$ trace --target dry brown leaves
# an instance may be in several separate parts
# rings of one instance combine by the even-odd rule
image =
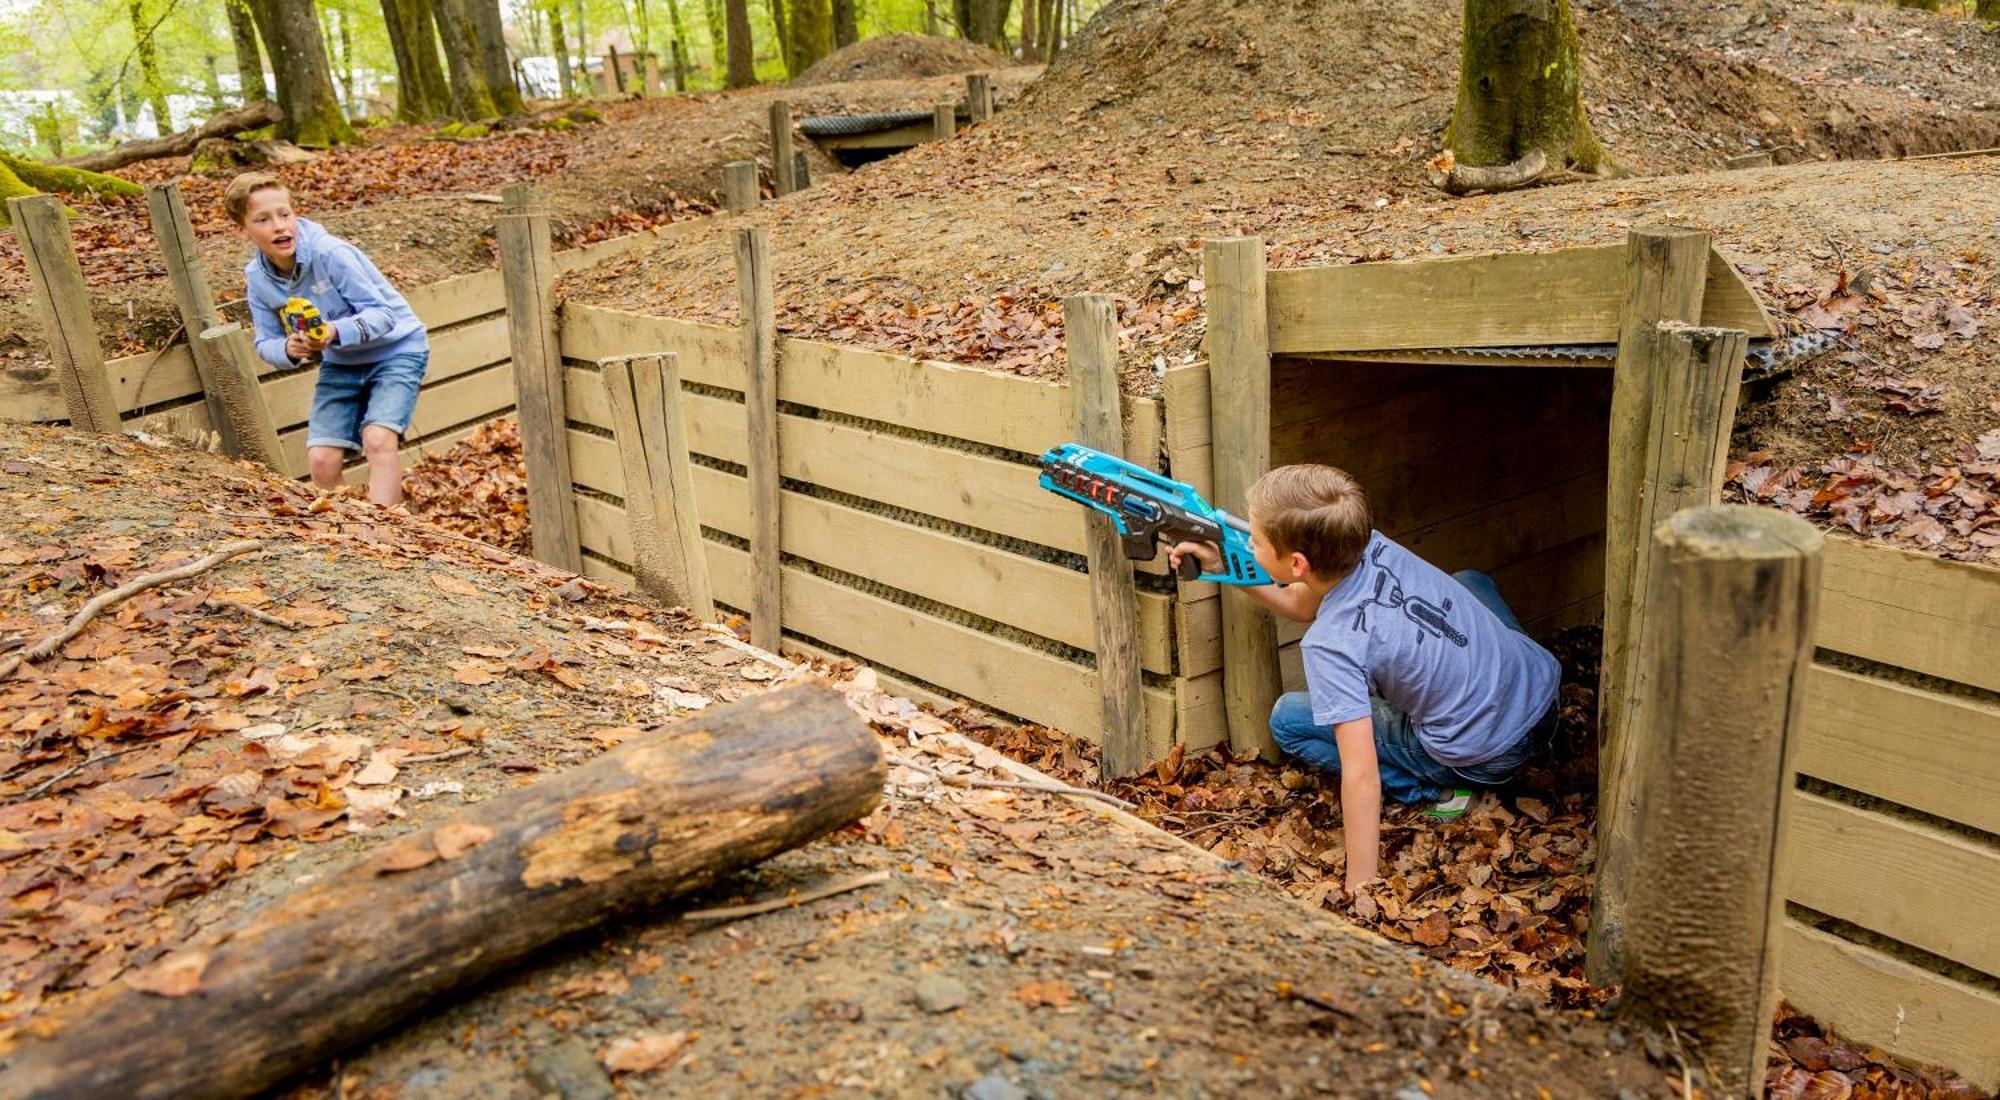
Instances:
[[[1892,468],[1865,448],[1813,466],[1773,464],[1769,453],[1755,452],[1728,464],[1725,489],[1734,500],[1776,507],[1841,527],[1865,538],[1884,539],[1948,558],[1985,561],[2000,558],[2000,428],[1984,433],[1973,446],[1960,449],[1950,460]]]
[[[525,470],[517,419],[507,418],[481,425],[472,435],[441,454],[429,456],[414,464],[404,475],[403,484],[408,510],[446,529],[502,549],[526,555],[530,548]]]
[[[1769,1048],[1769,1066],[1765,1079],[1767,1100],[1981,1100],[1986,1094],[1955,1074],[1939,1070],[1914,1070],[1898,1064],[1878,1048],[1853,1046],[1781,1002]]]

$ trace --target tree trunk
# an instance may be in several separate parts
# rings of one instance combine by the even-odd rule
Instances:
[[[249,0],[254,18],[272,61],[278,87],[278,102],[284,113],[279,136],[297,145],[323,148],[357,141],[356,135],[342,112],[334,92],[325,43],[313,11],[313,0]]]
[[[1457,162],[1472,166],[1509,165],[1539,150],[1551,168],[1564,166],[1592,174],[1611,167],[1581,105],[1578,39],[1567,0],[1464,0],[1459,93],[1445,143]]]
[[[575,0],[573,11],[577,29],[576,36],[577,50],[580,66],[577,75],[577,85],[589,95],[591,86],[588,68],[588,60],[592,53],[591,38],[588,28],[588,16],[583,0]]]
[[[203,54],[202,74],[205,94],[208,101],[208,109],[211,113],[225,110],[228,106],[219,79],[218,61],[214,53],[205,50]]]
[[[153,110],[158,135],[163,136],[173,132],[173,120],[160,74],[152,28],[146,20],[143,0],[129,0],[128,11],[135,41],[135,51],[147,100]]]
[[[1039,0],[1022,0],[1021,25],[1021,56],[1024,61],[1030,61],[1037,57]]]
[[[780,57],[788,76],[795,76],[798,70],[794,67],[793,52],[793,45],[787,22],[784,0],[767,0],[767,5],[775,33],[775,37]]]
[[[439,39],[442,43],[451,91],[452,114],[462,119],[488,119],[497,115],[493,94],[487,82],[479,54],[479,49],[465,0],[430,0]]]
[[[711,63],[715,77],[719,82],[728,69],[728,52],[726,23],[724,13],[723,0],[703,0],[704,19],[709,33]]]
[[[427,117],[435,119],[449,115],[453,108],[453,94],[444,63],[439,56],[439,32],[431,0],[400,0],[414,15],[415,36],[411,41],[419,76],[423,84],[429,112]]]
[[[5,199],[49,192],[95,196],[109,195],[143,197],[143,188],[121,178],[78,167],[46,164],[0,152],[0,226],[12,224],[4,204]]]
[[[357,862],[170,953],[151,968],[75,1003],[45,1042],[22,1041],[9,1056],[11,1096],[228,1097],[255,1094],[394,1024],[422,1006],[540,952],[551,942],[718,883],[728,875],[865,817],[879,800],[887,769],[875,736],[835,691],[802,685],[746,699],[627,743],[596,761],[488,799],[439,828],[386,842]],[[159,995],[161,978],[181,983]]]
[[[201,140],[228,136],[280,122],[280,113],[276,105],[266,101],[258,101],[248,106],[214,115],[197,126],[156,139],[121,143],[106,150],[61,161],[60,166],[86,169],[97,172],[108,172],[128,164],[149,159],[190,154]]]
[[[962,38],[999,50],[1004,48],[1004,32],[1012,0],[954,0],[954,11]]]
[[[236,62],[240,96],[244,105],[268,99],[269,93],[264,76],[262,55],[254,23],[244,0],[223,0],[223,6],[229,23]]]
[[[341,89],[349,114],[359,114],[357,102],[350,19],[344,9],[333,7],[332,12],[338,35],[337,44],[341,74]]]
[[[795,77],[832,50],[833,32],[830,0],[791,0],[787,29],[791,46],[787,52],[788,72]],[[773,0],[774,8],[780,0]]]
[[[433,33],[427,36],[428,28],[418,21],[426,0],[380,0],[386,32],[391,46],[397,77],[397,117],[406,122],[427,121],[446,113],[446,105],[434,97],[432,85],[421,70],[420,51],[428,49],[433,72],[437,68]]]
[[[685,45],[687,34],[680,0],[667,0],[668,10],[673,37],[671,45],[671,59],[676,92],[686,92],[688,83],[688,60]]]
[[[526,112],[507,50],[498,0],[462,0],[476,37],[477,55],[494,108],[494,113],[503,116],[520,115]]]
[[[1990,21],[2000,21],[2000,0],[1976,0],[1975,11],[1975,17],[1981,20]]]
[[[561,12],[561,0],[556,0],[548,9],[551,41],[558,71],[560,90],[563,98],[568,99],[575,96],[575,85],[570,63],[570,49]]]
[[[723,0],[727,23],[727,59],[725,87],[730,88],[744,88],[756,84],[752,34],[748,10],[748,0]]]
[[[636,48],[635,52],[641,58],[651,51],[650,32],[650,11],[646,0],[630,0],[630,5],[626,10],[628,14],[628,28]]]
[[[836,49],[851,45],[859,40],[857,13],[857,0],[832,0],[832,12],[834,45]]]

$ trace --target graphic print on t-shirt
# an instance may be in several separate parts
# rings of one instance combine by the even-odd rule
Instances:
[[[1417,596],[1406,596],[1399,577],[1381,561],[1388,546],[1378,543],[1371,554],[1371,560],[1376,568],[1374,593],[1356,607],[1351,624],[1353,632],[1368,633],[1366,617],[1369,606],[1379,606],[1401,610],[1406,618],[1420,629],[1417,638],[1420,645],[1426,637],[1442,638],[1461,648],[1468,647],[1468,635],[1453,626],[1447,617],[1451,610],[1453,601],[1447,596],[1440,605]]]

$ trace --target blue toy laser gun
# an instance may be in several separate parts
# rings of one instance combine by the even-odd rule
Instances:
[[[1250,548],[1250,526],[1243,520],[1210,506],[1192,487],[1103,452],[1072,442],[1048,450],[1042,457],[1039,485],[1110,516],[1118,531],[1128,560],[1150,560],[1157,554],[1156,542],[1200,541],[1218,544],[1225,562],[1222,573],[1200,573],[1201,565],[1191,556],[1181,559],[1180,578],[1246,586],[1272,584],[1272,578],[1258,565]]]

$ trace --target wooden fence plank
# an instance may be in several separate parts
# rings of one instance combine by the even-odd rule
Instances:
[[[2000,706],[1942,694],[1824,666],[1815,666],[1809,675],[1797,768],[1801,773],[2000,835],[2000,800],[1993,797],[2000,780]]]
[[[41,318],[68,420],[77,430],[113,434],[120,432],[120,411],[108,376],[67,216],[61,201],[53,195],[33,194],[6,200],[15,235],[30,274],[33,301]]]
[[[781,557],[782,506],[780,456],[782,451],[778,421],[779,355],[776,344],[774,280],[767,227],[746,225],[735,231],[735,250],[744,381],[745,465],[750,484],[752,530],[748,534],[754,589],[750,607],[752,644],[774,652],[782,642]],[[782,152],[789,161],[790,133],[789,109],[781,100],[772,107],[773,139],[783,138]],[[790,168],[788,162],[781,170],[780,196],[790,191]]]
[[[221,321],[200,256],[199,243],[194,233],[179,182],[147,185],[145,189],[150,222],[167,272],[169,282],[182,322],[182,332],[192,335],[202,333]],[[235,427],[222,405],[220,371],[229,368],[214,361],[205,345],[190,339],[210,418],[221,438],[225,454],[238,454]]]
[[[261,366],[255,351],[251,335],[239,325],[232,323],[207,328],[196,337],[204,347],[204,357],[216,367],[213,378],[224,415],[231,424],[233,438],[237,441],[239,457],[262,464],[273,470],[284,471],[289,466],[258,379]]]
[[[507,305],[507,321],[515,390],[512,400],[519,418],[522,453],[526,470],[533,557],[573,572],[581,568],[574,512],[569,500],[563,367],[556,324],[555,275],[548,211],[532,208],[533,192],[526,184],[507,187],[508,211],[498,218],[497,234]]]
[[[431,336],[431,356],[423,383],[427,386],[509,359],[511,352],[508,319],[502,315]],[[305,422],[309,416],[317,370],[301,370],[265,376],[264,393],[274,421],[282,430]]]
[[[499,269],[493,268],[410,288],[403,292],[405,299],[417,317],[430,329],[439,329],[504,310],[506,305],[503,276]]]
[[[512,409],[514,395],[512,362],[494,368],[458,378],[422,391],[406,438],[417,439],[463,424],[492,418]],[[302,476],[305,472],[304,446],[306,427],[302,425],[279,433],[280,448],[284,455],[288,476]]]
[[[1788,843],[1782,856],[1789,900],[1991,975],[2000,976],[2000,845],[1983,843],[1925,824],[1865,810],[1810,793],[1794,791]]]
[[[1273,354],[1323,354],[1342,351],[1608,343],[1618,338],[1625,244],[1611,244],[1540,253],[1517,253],[1272,271],[1269,277],[1270,343]],[[1709,265],[1705,306],[1697,317],[1679,318],[1710,327],[1742,330],[1755,339],[1775,333],[1761,303],[1725,259],[1717,255]]]
[[[1948,979],[1875,950],[1788,919],[1783,935],[1779,982],[1781,993],[1795,1008],[1832,1027],[1851,1040],[1874,1044],[1914,1062],[1949,1066],[1983,1089],[2000,1089],[2000,1006],[2000,996]]]
[[[1829,538],[1818,644],[1825,648],[1994,691],[2000,690],[2000,568],[1936,559],[1917,552],[1840,538]]]
[[[622,464],[623,483],[630,490],[624,498],[634,541],[633,571],[642,589],[664,602],[685,607],[699,619],[712,619],[714,610],[708,584],[679,403],[680,389],[670,354],[607,360],[601,365],[600,379],[616,423],[616,447]]]

